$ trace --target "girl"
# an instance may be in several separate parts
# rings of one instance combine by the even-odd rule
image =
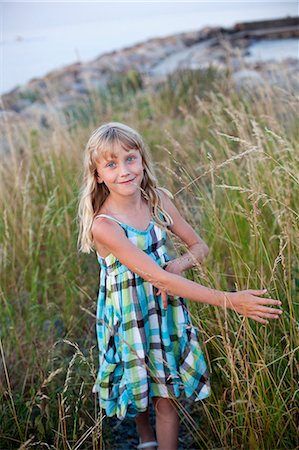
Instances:
[[[208,288],[183,278],[183,271],[203,261],[208,253],[208,247],[180,214],[170,198],[171,194],[165,189],[158,187],[146,146],[138,133],[124,124],[113,122],[101,126],[93,132],[86,146],[84,168],[85,172],[79,205],[79,249],[86,253],[95,248],[101,268],[96,327],[100,357],[100,367],[93,391],[99,394],[100,406],[105,409],[107,417],[115,415],[120,419],[134,416],[140,438],[139,449],[145,449],[176,450],[178,445],[179,416],[176,405],[179,399],[188,398],[195,401],[203,399],[210,394],[210,382],[206,364],[199,342],[199,330],[192,324],[185,298],[195,301],[232,309],[245,316],[267,324],[266,318],[278,318],[281,310],[269,306],[280,305],[281,301],[259,298],[267,290],[248,290],[237,292],[224,292]],[[188,253],[170,261],[165,251],[166,227],[188,246]],[[148,412],[149,398],[153,402],[156,413],[156,426],[157,442],[150,424]]]

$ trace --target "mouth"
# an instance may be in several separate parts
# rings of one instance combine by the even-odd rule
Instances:
[[[136,179],[134,177],[133,179],[125,181],[126,182],[120,182],[120,184],[128,184]]]

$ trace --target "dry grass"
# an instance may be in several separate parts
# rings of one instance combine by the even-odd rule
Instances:
[[[92,128],[105,121],[118,119],[138,129],[150,146],[158,175],[163,185],[175,194],[176,203],[191,225],[198,230],[210,248],[210,256],[205,266],[187,272],[187,276],[205,285],[223,289],[267,288],[272,298],[281,298],[284,314],[277,322],[264,326],[212,307],[189,302],[194,321],[202,335],[203,347],[212,377],[212,396],[192,408],[193,419],[183,407],[180,418],[187,423],[198,448],[295,449],[298,430],[298,348],[299,235],[298,218],[299,134],[296,125],[296,100],[287,91],[269,86],[241,95],[234,91],[229,76],[220,77],[211,70],[208,76],[197,73],[179,73],[158,90],[131,88],[117,79],[108,94],[93,94],[87,103],[66,116],[64,125],[54,116],[49,129],[21,127],[18,132],[7,123],[7,134],[11,143],[11,154],[4,158],[0,176],[1,235],[0,246],[1,284],[1,354],[3,369],[1,384],[0,436],[1,448],[102,449],[108,433],[90,391],[98,368],[93,316],[98,285],[98,267],[95,257],[77,254],[76,245],[77,230],[75,221],[78,189],[80,183],[82,151]],[[175,240],[174,249],[178,254],[185,249]]]

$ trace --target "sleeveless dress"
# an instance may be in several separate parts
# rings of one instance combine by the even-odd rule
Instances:
[[[126,417],[134,417],[147,409],[150,397],[156,396],[197,401],[210,396],[210,379],[206,363],[199,342],[199,330],[193,326],[185,299],[177,296],[168,296],[168,306],[166,310],[163,306],[161,295],[157,295],[157,288],[130,270],[111,254],[104,258],[97,253],[100,269],[100,284],[98,296],[96,329],[99,352],[99,369],[93,392],[98,393],[100,406],[105,409],[106,416],[116,416],[122,420]],[[166,251],[166,231],[152,220],[145,231],[141,231],[104,214],[95,217],[106,217],[117,222],[123,229],[128,239],[163,268],[169,260]]]

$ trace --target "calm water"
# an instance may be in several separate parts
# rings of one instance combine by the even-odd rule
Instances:
[[[6,92],[21,84],[25,83],[32,78],[41,77],[50,71],[78,61],[88,61],[104,53],[140,42],[152,37],[164,36],[179,32],[199,29],[205,26],[231,26],[239,21],[281,17],[297,14],[297,2],[247,2],[239,1],[234,3],[209,1],[211,2],[162,3],[128,3],[124,2],[116,3],[30,3],[4,2],[0,3],[1,21],[0,64],[0,93]],[[298,53],[298,42],[290,44],[293,50]],[[269,55],[273,50],[259,47],[258,51],[267,51]],[[275,52],[285,53],[286,49],[276,48]]]

